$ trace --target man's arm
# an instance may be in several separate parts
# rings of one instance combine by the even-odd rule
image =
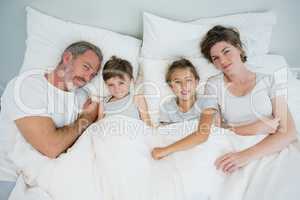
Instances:
[[[52,119],[48,117],[37,117],[39,116],[26,117],[15,120],[16,125],[28,143],[29,143],[37,150],[48,157],[52,158],[56,158],[58,156],[73,144],[76,140],[90,124],[94,122],[97,117],[97,111],[98,107],[97,103],[92,103],[87,106],[87,108],[74,123],[65,126],[57,129]]]

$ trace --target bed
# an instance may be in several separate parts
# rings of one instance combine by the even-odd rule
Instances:
[[[176,21],[163,17],[165,12],[159,12],[160,16],[155,15],[152,13],[145,13],[141,16],[142,11],[149,11],[149,8],[145,8],[137,2],[138,12],[126,13],[121,13],[121,15],[130,15],[130,27],[115,21],[113,25],[120,25],[113,28],[116,32],[94,26],[82,25],[86,23],[91,24],[97,24],[96,18],[91,15],[103,10],[105,8],[94,8],[88,17],[84,17],[80,14],[77,18],[74,12],[70,18],[67,12],[63,12],[60,19],[47,14],[49,12],[57,13],[55,4],[60,4],[56,2],[50,5],[42,2],[35,2],[31,4],[38,9],[27,7],[27,46],[24,61],[20,71],[25,73],[38,68],[35,66],[42,66],[49,67],[54,65],[59,59],[59,54],[66,45],[72,41],[82,39],[87,39],[95,43],[104,50],[104,62],[112,55],[116,54],[126,58],[133,64],[137,88],[145,82],[150,81],[159,84],[154,88],[148,85],[137,91],[151,95],[158,91],[159,95],[155,98],[147,99],[150,108],[153,112],[151,118],[158,123],[159,113],[158,105],[162,102],[163,97],[170,94],[163,80],[164,71],[170,62],[176,58],[182,56],[192,59],[201,74],[206,73],[206,78],[219,72],[214,71],[210,71],[213,67],[197,56],[199,52],[196,49],[195,45],[199,43],[199,38],[195,38],[187,43],[176,43],[177,38],[168,37],[171,33],[167,31],[182,29],[186,30],[182,35],[181,41],[185,41],[187,37],[190,40],[190,35],[199,36],[205,32],[203,27],[218,23],[224,22],[225,24],[238,26],[245,33],[250,31],[242,26],[250,16],[253,21],[254,31],[243,40],[249,48],[247,53],[250,54],[249,65],[252,70],[276,75],[278,80],[286,83],[288,90],[288,102],[296,122],[300,121],[300,97],[298,93],[300,86],[300,81],[295,79],[289,70],[287,61],[283,56],[271,54],[269,47],[271,40],[272,28],[276,25],[276,20],[273,15],[269,13],[263,16],[258,16],[258,12],[254,14],[244,13],[236,15],[231,15],[227,18],[214,18],[201,20],[193,20],[198,18],[197,10],[193,13],[185,12],[180,16],[181,12],[176,10],[166,14],[170,16],[173,14],[179,19],[183,21],[192,20],[186,23]],[[97,78],[86,89],[90,94],[100,96],[106,96],[108,92],[105,88],[100,78]],[[264,35],[266,37],[256,41],[258,34],[262,37],[260,27],[255,24],[261,17],[266,21]],[[108,17],[100,14],[102,24],[109,29],[113,27],[108,22],[110,20],[105,21]],[[8,192],[8,187],[0,187],[0,199],[5,199]],[[142,47],[142,40],[127,35],[141,36],[141,24],[142,18],[144,26],[143,45]],[[150,31],[161,34],[160,39],[153,37],[150,33]],[[242,6],[244,11],[254,5],[249,3]],[[78,33],[70,37],[72,30]],[[161,66],[158,70],[153,70],[154,66]],[[81,3],[84,9],[88,5]],[[80,19],[80,24],[76,23],[76,19]],[[58,30],[65,30],[63,35]],[[72,22],[63,20],[63,19],[71,19]],[[57,27],[57,29],[49,29],[49,27]],[[120,43],[125,50],[119,48]],[[298,125],[297,129],[300,130],[299,124],[295,123]],[[255,15],[258,19],[252,19]],[[87,7],[91,8],[94,6],[90,5]],[[263,42],[264,46],[256,46],[262,44]],[[258,8],[260,5],[256,1]],[[44,9],[49,7],[49,11]],[[175,51],[179,49],[185,51]],[[68,0],[63,3],[67,4]],[[125,35],[117,32],[125,33]],[[44,49],[43,53],[40,49]],[[259,52],[255,51],[259,48]],[[91,4],[95,3],[93,0]]]

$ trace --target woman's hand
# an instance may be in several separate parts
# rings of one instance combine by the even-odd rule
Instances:
[[[170,153],[167,148],[168,147],[156,147],[158,148],[154,148],[151,153],[151,154],[153,158],[153,159],[158,160],[162,159],[162,158],[167,156],[169,153],[170,155]]]
[[[269,118],[262,120],[263,126],[264,126],[263,131],[269,133],[269,134],[273,134],[276,133],[279,127],[280,123],[280,118],[275,118],[271,117],[273,118]]]
[[[218,170],[220,169],[225,173],[232,173],[249,163],[251,159],[249,153],[248,155],[247,151],[241,151],[239,152],[234,152],[228,153],[220,157],[215,161],[215,165]]]

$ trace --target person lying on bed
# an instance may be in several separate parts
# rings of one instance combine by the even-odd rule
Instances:
[[[0,180],[15,181],[17,177],[16,169],[13,164],[9,159],[7,155],[13,150],[16,136],[19,134],[38,151],[48,157],[55,158],[71,146],[89,125],[97,119],[98,111],[98,103],[86,101],[87,97],[83,95],[82,89],[79,89],[91,80],[99,71],[102,60],[102,54],[99,48],[92,44],[84,41],[79,41],[68,46],[64,51],[60,61],[53,71],[40,70],[39,72],[34,71],[31,73],[21,74],[9,82],[2,97],[1,113],[0,128],[1,126],[0,163]],[[83,111],[79,116],[79,111],[84,103]]]
[[[207,84],[207,94],[215,96],[220,108],[223,120],[231,130],[240,135],[249,135],[266,134],[265,138],[255,145],[242,151],[229,153],[218,158],[215,163],[217,168],[222,170],[227,173],[231,173],[244,166],[252,160],[256,160],[276,152],[280,151],[296,140],[296,130],[293,118],[290,113],[284,96],[285,92],[284,88],[276,83],[274,77],[267,75],[250,71],[247,67],[245,63],[247,59],[238,31],[234,29],[221,26],[215,26],[206,34],[201,43],[201,51],[205,58],[216,66],[222,73],[210,79]]]
[[[175,95],[176,97],[171,99],[163,104],[161,111],[161,123],[169,123],[182,122],[185,120],[199,119],[198,129],[186,137],[168,146],[164,147],[154,148],[152,152],[152,157],[157,160],[162,158],[172,153],[188,149],[205,142],[208,139],[211,127],[215,121],[218,126],[219,124],[219,118],[216,114],[218,111],[218,106],[216,100],[205,97],[201,97],[197,96],[196,91],[200,78],[193,64],[188,59],[181,59],[172,63],[168,69],[166,76],[166,81]]]
[[[98,120],[102,119],[105,116],[110,116],[115,114],[122,115],[137,119],[140,119],[150,126],[154,126],[151,121],[150,116],[148,112],[148,107],[145,99],[143,95],[133,95],[134,91],[130,91],[131,86],[133,83],[133,69],[130,63],[126,60],[112,56],[105,64],[103,70],[103,79],[111,95],[101,101],[99,108]]]

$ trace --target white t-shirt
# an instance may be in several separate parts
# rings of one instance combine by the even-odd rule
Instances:
[[[104,100],[104,110],[105,116],[120,115],[121,115],[137,119],[140,119],[140,116],[138,108],[134,101],[134,96],[130,94],[127,95],[127,96],[115,101],[109,101],[112,97],[110,96],[105,99]]]
[[[192,105],[191,109],[186,112],[181,112],[176,102],[176,98],[174,97],[173,97],[169,100],[163,103],[160,109],[160,122],[175,123],[182,122],[186,120],[188,120],[199,119],[202,111],[208,108],[212,108],[218,110],[218,104],[215,98],[208,98],[204,95],[200,96],[202,97],[197,97],[197,99],[193,106]]]
[[[242,125],[251,123],[263,117],[268,117],[272,116],[273,111],[272,104],[272,99],[277,96],[282,96],[286,97],[287,93],[286,86],[284,83],[277,83],[273,76],[260,73],[256,73],[256,84],[253,89],[243,96],[236,96],[232,94],[228,89],[224,81],[224,75],[222,74],[216,76],[211,78],[208,82],[207,93],[212,96],[216,98],[220,108],[222,116],[225,122],[231,125]]]
[[[39,116],[50,117],[58,128],[69,124],[76,120],[84,102],[87,97],[86,93],[81,89],[79,89],[74,92],[68,92],[58,89],[48,82],[44,76],[44,72],[41,71],[34,74],[24,74],[20,75],[9,82],[1,99],[0,128],[0,181],[15,181],[17,177],[16,170],[11,160],[9,160],[8,154],[12,151],[15,143],[17,134],[20,134],[14,122],[14,120],[29,116]]]

